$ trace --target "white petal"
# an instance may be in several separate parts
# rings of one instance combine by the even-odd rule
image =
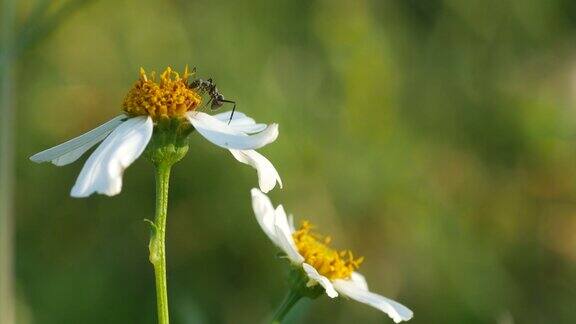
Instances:
[[[85,164],[71,192],[72,197],[86,197],[95,192],[110,196],[118,194],[121,191],[123,171],[140,156],[146,147],[151,137],[153,130],[153,123],[150,117],[139,116],[129,119],[115,129],[99,146],[91,155]]]
[[[257,170],[259,185],[260,188],[265,194],[274,188],[277,182],[282,189],[282,182],[279,175],[277,171],[269,160],[264,157],[264,156],[253,150],[230,150],[233,156],[239,161],[243,163],[251,166]]]
[[[413,316],[413,312],[411,310],[397,302],[377,294],[371,292],[364,288],[363,284],[358,284],[358,281],[336,279],[333,282],[335,289],[343,295],[359,302],[367,304],[384,312],[392,318],[395,323],[397,323],[410,320]]]
[[[275,229],[274,226],[275,213],[274,208],[269,198],[259,190],[254,187],[251,191],[252,201],[252,205],[254,213],[258,222],[262,229],[269,238],[277,245],[279,245],[277,242]]]
[[[294,222],[294,217],[291,213],[288,217],[288,221],[290,229],[290,230],[292,233],[296,231],[295,225]]]
[[[282,227],[282,230],[288,233],[292,234],[293,232],[290,227],[289,224],[287,215],[282,205],[278,205],[275,210],[275,214],[276,220],[275,218],[275,223]]]
[[[297,264],[303,263],[304,259],[298,252],[292,237],[292,233],[289,228],[284,211],[282,206],[278,206],[275,210],[269,198],[258,189],[254,188],[251,190],[252,198],[252,204],[255,215],[260,226],[267,235],[274,243],[278,247],[287,254],[288,258],[293,262]]]
[[[297,264],[301,264],[305,259],[300,255],[298,251],[295,243],[293,239],[292,234],[283,208],[280,204],[275,211],[275,215],[276,215],[274,224],[275,228],[276,237],[280,248],[286,253],[288,257],[293,263]]]
[[[315,282],[316,282],[323,286],[325,290],[327,295],[331,298],[334,298],[338,296],[338,294],[334,287],[328,278],[319,274],[317,270],[312,266],[306,263],[303,263],[302,266],[309,278]]]
[[[111,132],[123,122],[122,120],[128,117],[124,115],[120,115],[105,123],[79,136],[61,144],[38,153],[30,157],[30,160],[37,163],[47,162],[49,161],[58,166],[62,166],[73,162],[76,160],[97,143],[101,141]]]
[[[266,127],[266,124],[259,123],[257,124],[255,120],[238,111],[235,111],[232,119],[230,122],[230,117],[231,111],[227,111],[229,112],[220,113],[212,116],[215,118],[227,124],[234,129],[241,132],[248,133],[255,133],[263,131]]]
[[[267,126],[265,130],[253,135],[248,135],[243,132],[237,130],[223,122],[209,115],[202,112],[192,112],[187,114],[188,119],[198,132],[209,141],[216,145],[229,149],[247,150],[260,148],[276,140],[278,136],[278,124],[273,124]]]
[[[298,252],[293,241],[291,236],[286,234],[277,226],[275,226],[276,234],[279,246],[286,254],[290,261],[295,264],[300,264],[305,260]]]
[[[227,111],[225,112],[224,112],[213,115],[213,117],[219,120],[224,122],[228,122],[230,120],[230,116],[232,112],[233,111]],[[240,120],[247,119],[245,118],[251,119],[250,117],[249,117],[245,114],[239,111],[235,111],[233,116],[232,121],[233,122]],[[255,123],[253,120],[253,118],[251,122]]]
[[[356,284],[356,286],[362,289],[367,291],[369,290],[367,282],[364,276],[361,274],[357,272],[353,272],[350,279],[352,282]]]

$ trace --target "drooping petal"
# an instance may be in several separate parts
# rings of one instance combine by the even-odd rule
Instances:
[[[350,298],[359,302],[364,303],[380,310],[392,318],[395,323],[397,323],[410,320],[413,316],[413,312],[408,308],[397,302],[377,294],[368,291],[363,284],[359,284],[352,280],[344,280],[338,279],[333,281],[333,284],[336,290],[342,294]]]
[[[269,198],[258,189],[255,188],[251,189],[252,203],[253,210],[256,218],[258,222],[262,229],[269,238],[277,245],[278,245],[274,226],[275,212],[274,208]]]
[[[306,263],[302,264],[304,270],[310,279],[315,282],[321,285],[325,289],[326,293],[330,298],[334,298],[338,296],[338,294],[330,280],[324,276],[318,273],[318,271],[312,266]]]
[[[47,162],[49,161],[55,165],[62,166],[73,162],[83,155],[87,151],[96,144],[101,141],[117,127],[128,117],[124,115],[120,115],[105,123],[81,135],[66,142],[33,155],[30,160],[37,163]]]
[[[194,127],[201,135],[214,144],[224,148],[230,149],[247,150],[260,148],[276,140],[278,133],[278,124],[272,124],[262,131],[253,135],[249,135],[235,129],[226,123],[202,112],[198,112],[194,111],[187,114],[188,119]]]
[[[152,135],[153,129],[153,123],[150,117],[139,116],[129,119],[115,129],[99,146],[91,155],[83,167],[71,192],[72,197],[86,197],[95,192],[110,196],[118,194],[121,191],[123,171],[139,157],[146,147]]]
[[[230,118],[231,111],[215,114],[213,117],[227,124],[234,129],[241,132],[250,134],[260,132],[266,128],[266,124],[256,123],[255,120],[249,117],[243,113],[235,111],[231,121]]]
[[[265,193],[266,193],[273,189],[277,182],[279,185],[282,189],[282,182],[280,177],[277,171],[269,160],[264,157],[264,156],[253,150],[229,150],[232,154],[238,161],[251,166],[257,170],[259,185],[260,189]]]
[[[305,260],[299,253],[297,249],[296,245],[292,236],[292,232],[288,223],[287,216],[281,204],[275,209],[275,222],[274,222],[276,237],[280,248],[286,253],[288,257],[294,264],[300,264]]]

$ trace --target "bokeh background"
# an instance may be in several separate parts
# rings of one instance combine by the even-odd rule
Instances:
[[[349,248],[367,258],[361,269],[373,290],[404,303],[416,312],[412,323],[576,323],[576,4],[570,0],[420,0],[162,1],[141,0],[43,1],[16,1],[17,45],[15,97],[15,280],[18,323],[155,323],[155,296],[152,271],[147,259],[148,228],[142,219],[152,217],[154,208],[154,181],[152,164],[142,158],[126,171],[123,192],[115,197],[70,198],[69,191],[85,160],[65,167],[32,164],[28,156],[86,131],[118,114],[123,96],[136,79],[141,66],[149,70],[196,66],[201,77],[213,77],[225,95],[238,101],[238,109],[263,121],[280,123],[280,136],[276,143],[261,150],[277,167],[285,183],[284,189],[271,192],[272,201],[283,204],[297,219],[310,218],[322,233],[333,235],[335,248]],[[257,184],[254,170],[235,161],[228,153],[193,134],[188,156],[173,169],[167,243],[170,303],[173,323],[265,323],[286,292],[286,264],[275,258],[276,250],[259,228],[250,209],[249,190]],[[365,305],[342,299],[334,301],[324,298],[299,304],[289,323],[391,323],[387,316]]]

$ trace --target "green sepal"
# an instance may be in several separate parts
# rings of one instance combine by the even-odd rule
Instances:
[[[156,165],[172,165],[181,160],[186,154],[188,150],[188,136],[195,130],[186,119],[180,118],[162,118],[155,122],[153,133],[151,140],[145,151],[145,156]]]

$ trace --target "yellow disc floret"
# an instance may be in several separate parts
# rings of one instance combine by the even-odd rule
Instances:
[[[292,234],[298,251],[304,258],[306,263],[310,264],[322,275],[330,279],[347,279],[357,269],[358,269],[364,258],[362,257],[355,259],[351,251],[347,250],[337,251],[329,247],[331,240],[329,236],[324,237],[317,234],[312,231],[313,225],[308,221],[303,221],[301,227]]]
[[[200,105],[202,100],[200,95],[196,92],[188,87],[188,78],[191,74],[187,66],[181,76],[169,67],[161,75],[158,83],[155,79],[155,73],[153,72],[148,76],[145,71],[141,67],[139,79],[125,97],[123,104],[123,109],[128,115],[133,116],[144,115],[149,116],[156,120],[163,117],[175,117],[182,118],[186,112],[196,109]]]

